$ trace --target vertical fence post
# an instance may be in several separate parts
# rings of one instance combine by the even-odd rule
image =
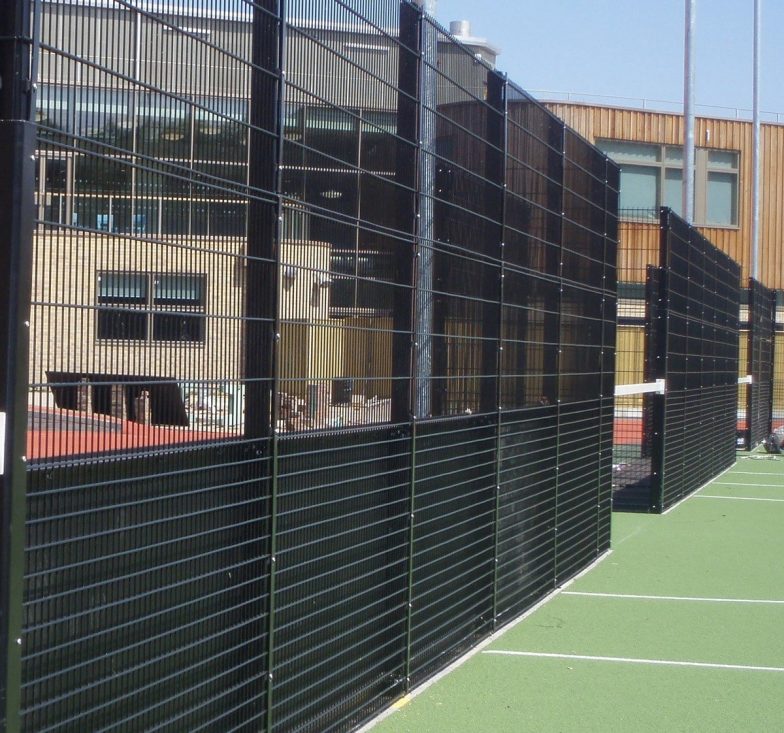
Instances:
[[[271,272],[272,310],[269,418],[271,426],[269,544],[269,586],[267,667],[268,671],[267,704],[267,732],[271,733],[275,726],[274,706],[277,566],[278,538],[277,534],[280,463],[280,437],[278,427],[280,412],[280,369],[281,307],[279,292],[280,272],[284,234],[283,168],[286,109],[286,47],[287,33],[286,0],[277,0],[277,63],[278,77],[274,102],[271,106],[276,116],[274,128],[276,132],[274,160],[275,169],[274,178],[275,211],[276,217],[274,234]]]
[[[417,8],[402,0],[400,4],[399,57],[397,103],[397,145],[395,178],[398,183],[397,206],[399,221],[409,221],[411,236],[411,247],[393,257],[396,286],[394,290],[392,367],[391,422],[395,424],[409,422],[413,413],[412,369],[414,330],[413,320],[414,262],[417,252],[415,241],[417,230],[418,150],[419,48],[420,14]]]
[[[269,500],[268,507],[269,547],[268,584],[266,589],[252,589],[258,598],[268,592],[267,620],[266,731],[273,727],[273,694],[276,540],[278,461],[278,438],[276,430],[278,413],[278,355],[280,335],[280,314],[278,288],[283,226],[283,207],[280,193],[284,111],[283,90],[285,51],[284,0],[260,0],[253,8],[251,89],[250,98],[249,183],[250,190],[247,253],[245,339],[244,347],[246,387],[245,436],[255,441],[255,459],[268,458]]]
[[[498,223],[498,248],[499,274],[497,308],[495,314],[494,333],[484,335],[488,349],[492,348],[495,352],[494,362],[490,361],[494,370],[492,402],[488,399],[487,409],[495,411],[495,499],[493,525],[494,536],[492,596],[493,600],[493,630],[497,628],[498,622],[499,546],[501,495],[502,425],[502,382],[503,338],[502,333],[504,294],[504,253],[506,194],[507,130],[507,115],[508,81],[505,75],[491,71],[488,80],[488,103],[491,108],[488,130],[488,141],[492,147],[489,152],[488,169],[488,179],[497,185],[495,207]]]
[[[420,305],[418,277],[421,273],[415,262],[422,250],[422,202],[420,169],[423,163],[420,136],[422,109],[422,33],[425,21],[422,10],[402,0],[400,6],[400,57],[398,101],[398,135],[404,142],[399,143],[398,170],[400,183],[411,193],[401,193],[403,210],[410,209],[412,224],[413,244],[409,257],[401,257],[401,284],[410,285],[407,293],[401,287],[395,309],[395,329],[401,348],[394,351],[407,356],[407,362],[395,367],[395,374],[406,378],[398,380],[397,397],[393,394],[392,418],[404,419],[410,424],[410,452],[409,457],[407,561],[405,630],[404,692],[411,690],[413,622],[414,570],[417,449],[417,420],[421,403],[416,341],[419,336],[419,322],[413,321]],[[429,209],[432,223],[432,200]]]
[[[437,122],[435,109],[437,104],[438,89],[437,60],[438,32],[431,19],[423,12],[420,17],[419,49],[420,53],[419,76],[419,133],[418,221],[414,312],[415,324],[415,414],[417,418],[428,417],[440,411],[441,401],[438,395],[433,395],[436,354],[433,334],[436,320],[436,304],[433,291],[434,283],[434,226]]]
[[[561,331],[561,318],[563,286],[563,261],[564,179],[566,152],[566,124],[554,117],[552,121],[551,158],[551,177],[556,183],[547,206],[552,214],[547,240],[551,245],[547,257],[547,273],[556,279],[559,294],[546,305],[544,340],[547,341],[549,335],[556,347],[547,369],[552,375],[545,393],[548,398],[552,395],[552,402],[555,406],[556,414],[556,435],[555,500],[553,526],[553,583],[556,588],[558,584],[559,560],[559,516],[561,429],[561,415],[560,380],[562,340]]]
[[[669,304],[668,293],[669,282],[668,269],[668,254],[670,238],[670,210],[662,207],[660,214],[659,259],[656,271],[656,297],[657,303],[655,321],[652,328],[654,339],[653,353],[655,353],[655,378],[667,381],[668,361],[667,357],[668,349],[667,341],[668,337]],[[666,411],[667,393],[653,395],[653,443],[651,447],[652,475],[650,498],[650,510],[656,512],[663,510],[665,481],[664,469],[665,465]]]
[[[614,442],[615,402],[614,392],[616,366],[617,312],[618,200],[618,182],[619,171],[610,158],[606,156],[604,170],[604,206],[602,300],[602,338],[600,380],[600,410],[602,425],[602,439],[609,430],[609,445],[599,442],[599,480],[597,490],[597,540],[596,553],[597,557],[610,547],[610,521],[612,505],[612,473]],[[606,535],[602,529],[604,516],[607,528]],[[604,472],[609,468],[609,476]]]
[[[250,99],[249,184],[251,192],[248,217],[244,351],[246,386],[245,436],[254,439],[269,438],[275,425],[273,413],[277,364],[278,309],[278,268],[282,227],[281,203],[273,204],[268,201],[279,191],[282,126],[282,102],[283,24],[282,20],[283,0],[262,0],[253,7],[253,39]]]
[[[752,383],[745,386],[746,397],[745,402],[746,421],[745,432],[745,447],[749,450],[754,449],[753,441],[755,432],[753,428],[757,410],[757,400],[755,399],[758,387],[755,383],[755,372],[757,371],[758,355],[757,308],[762,305],[758,300],[756,289],[757,281],[751,276],[748,281],[748,295],[747,322],[748,326],[746,375],[752,375]]]
[[[415,541],[415,513],[416,491],[416,478],[417,424],[415,420],[411,426],[411,441],[409,494],[408,513],[407,578],[407,597],[405,627],[405,636],[404,691],[409,692],[411,687],[412,636],[413,616],[413,585]]]
[[[0,16],[0,170],[4,171],[0,179],[0,355],[0,419],[5,430],[0,430],[0,478],[3,482],[0,524],[0,667],[1,713],[6,731],[20,730],[23,578],[24,573],[27,401],[32,239],[33,234],[35,130],[31,122],[34,88],[31,73],[31,6],[29,0],[9,0]]]

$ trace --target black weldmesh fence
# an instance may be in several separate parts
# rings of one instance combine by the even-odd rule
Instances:
[[[698,488],[735,461],[737,417],[737,384],[739,349],[740,266],[667,208],[661,214],[663,281],[661,301],[667,311],[658,333],[661,338],[658,346],[666,382],[666,394],[657,400],[660,413],[658,424],[664,440],[654,444],[654,464],[660,475],[660,500],[650,508],[664,510]]]
[[[613,479],[613,504],[616,509],[646,509],[652,504],[651,491],[656,492],[652,461],[652,442],[654,438],[653,412],[654,394],[642,391],[643,385],[656,383],[658,369],[655,333],[660,317],[660,234],[657,210],[624,210],[620,212],[619,250],[618,323],[616,346],[616,386],[622,393],[616,396],[614,418]]]
[[[749,326],[747,364],[747,375],[751,376],[752,382],[746,386],[745,434],[745,447],[752,449],[759,445],[770,433],[773,413],[773,350],[776,304],[776,293],[751,277],[749,284],[748,322]]]
[[[203,12],[182,3],[41,3],[36,17],[36,194],[27,429],[27,532],[8,636],[23,641],[8,664],[8,725],[25,730],[329,730],[352,728],[586,566],[609,546],[615,340],[618,171],[607,159],[407,2],[292,2],[284,19],[276,2],[224,1]]]
[[[776,296],[776,320],[774,324],[773,355],[772,394],[772,404],[771,427],[775,429],[784,425],[784,349],[781,320],[781,304],[784,300],[782,291],[774,291]]]
[[[696,489],[734,461],[737,411],[739,348],[739,266],[668,209],[662,209],[657,219],[653,212],[623,211],[619,258],[623,282],[619,288],[619,335],[617,345],[617,390],[629,387],[628,393],[616,397],[613,481],[613,507],[625,510],[661,511]]]

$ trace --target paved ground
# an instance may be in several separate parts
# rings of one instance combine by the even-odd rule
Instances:
[[[784,731],[784,457],[740,453],[736,466],[665,515],[614,514],[613,551],[600,564],[461,666],[420,694],[399,703],[399,709],[373,727],[374,733],[546,732],[639,731]]]

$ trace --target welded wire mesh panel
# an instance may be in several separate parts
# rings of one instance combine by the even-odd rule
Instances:
[[[665,208],[662,212],[662,253],[667,269],[664,300],[667,308],[666,331],[666,371],[667,393],[664,400],[663,417],[664,442],[661,466],[662,496],[661,507],[665,508],[693,491],[732,463],[735,458],[736,433],[739,305],[740,299],[739,266],[670,211]]]
[[[274,232],[275,208],[268,193],[274,189],[275,115],[249,111],[249,92],[274,100],[276,87],[276,20],[264,6],[225,0],[206,14],[185,3],[167,4],[165,12],[152,5],[43,3],[40,30],[37,185],[33,304],[31,322],[30,457],[37,458],[128,449],[143,446],[232,438],[243,434],[245,396],[259,377],[248,372],[242,347],[243,317],[271,318],[271,308],[248,302],[246,282],[271,282],[273,274],[261,248],[248,240]],[[249,157],[267,162],[248,166]]]
[[[618,210],[620,183],[620,170],[608,159],[606,163],[605,214],[605,256],[603,282],[604,297],[603,310],[602,365],[600,441],[600,461],[598,534],[597,543],[600,551],[610,548],[611,532],[611,512],[607,509],[612,507],[612,482],[614,467],[615,392],[617,362],[618,318],[618,260],[619,250],[618,239],[619,227]]]
[[[411,654],[410,674],[413,682],[419,682],[446,665],[493,629],[494,545],[496,502],[496,421],[479,417],[464,417],[457,419],[427,423],[418,427],[415,446],[415,487],[412,568]]]
[[[557,406],[550,405],[505,413],[502,417],[500,463],[500,498],[498,521],[498,619],[502,623],[515,617],[553,589],[555,585],[555,545],[557,470]]]
[[[277,3],[218,0],[207,8],[184,2],[42,2],[37,19],[36,188],[31,319],[28,454],[30,465],[23,624],[22,719],[25,730],[104,729],[230,730],[260,726],[265,716],[268,576],[270,386],[275,284],[274,258],[279,26]]]
[[[26,730],[348,730],[357,725],[580,570],[608,546],[615,348],[618,169],[409,2],[357,0],[216,0],[212,2],[45,2],[37,17],[36,220],[30,351],[27,523],[23,609],[22,728]]]
[[[560,277],[563,180],[563,124],[518,88],[509,84],[507,94],[507,128],[506,193],[504,215],[504,279],[502,313],[501,404],[504,409],[556,404],[558,397],[558,358],[561,298]]]
[[[280,467],[276,504],[274,599],[274,668],[272,698],[273,731],[348,729],[402,693],[405,674],[408,572],[410,471],[410,437],[403,432],[377,429],[326,434],[312,437],[286,437],[280,444]]]
[[[501,409],[528,408],[525,412],[515,412],[503,434],[500,461],[501,486],[499,508],[499,614],[518,608],[583,567],[609,545],[610,484],[612,468],[613,393],[615,341],[618,172],[607,159],[531,100],[522,90],[510,85],[507,96],[507,192],[505,205],[503,306],[502,310]],[[538,438],[547,434],[550,405],[558,449],[554,451]],[[557,467],[553,476],[545,480],[539,472]],[[531,566],[529,558],[539,556],[541,565]],[[521,513],[530,507],[530,517]]]
[[[507,85],[507,125],[506,190],[504,214],[504,273],[501,316],[500,403],[502,412],[499,463],[497,610],[499,623],[512,618],[554,588],[556,568],[556,509],[558,486],[557,453],[558,419],[558,383],[561,293],[560,279],[563,184],[563,125],[518,87]]]
[[[752,383],[746,387],[747,395],[745,421],[746,437],[746,447],[752,449],[761,443],[771,431],[771,425],[773,402],[773,347],[776,305],[775,292],[752,278],[749,283],[748,321],[749,325],[747,361],[747,374],[752,376]]]
[[[782,316],[780,310],[779,304],[782,298],[782,291],[775,291],[776,299],[776,321],[774,326],[773,355],[772,398],[772,421],[771,428],[774,429],[784,424],[784,347],[780,333]]]
[[[564,133],[564,188],[562,246],[559,366],[559,412],[556,582],[569,578],[599,555],[600,549],[597,541],[599,517],[609,515],[609,502],[602,486],[607,434],[612,429],[606,406],[612,404],[612,392],[604,395],[604,389],[610,385],[603,375],[613,362],[605,359],[605,352],[614,352],[613,333],[605,330],[606,321],[615,315],[615,282],[607,283],[606,261],[616,253],[612,243],[608,244],[606,214],[607,158],[568,128]]]
[[[190,450],[139,458],[125,458],[121,471],[114,461],[77,463],[31,471],[28,507],[23,646],[22,723],[24,730],[231,730],[265,718],[267,599],[268,482],[249,477],[264,466],[241,445],[205,450]]]
[[[284,198],[281,254],[280,371],[281,430],[288,432],[389,422],[394,412],[407,417],[410,364],[410,311],[416,181],[417,17],[412,9],[397,2],[310,2],[303,0],[287,4],[287,74],[282,181]]]
[[[415,303],[416,347],[414,366],[416,381],[416,413],[422,417],[489,412],[497,409],[498,295],[500,284],[501,220],[503,201],[503,140],[502,79],[468,50],[449,40],[445,32],[428,19],[423,24],[422,80],[429,81],[429,94],[422,97],[421,135],[422,139],[420,216],[421,226],[416,270],[418,290]]]
[[[659,304],[659,241],[658,210],[620,210],[619,243],[618,323],[616,351],[616,383],[632,392],[616,397],[615,404],[613,477],[614,507],[625,509],[648,509],[651,503],[650,494],[652,484],[651,447],[654,430],[652,419],[656,395],[642,391],[642,385],[652,383],[659,377],[656,345],[657,325],[660,321]],[[636,392],[628,385],[641,385]]]

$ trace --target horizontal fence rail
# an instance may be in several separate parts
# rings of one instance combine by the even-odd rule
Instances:
[[[18,2],[34,42],[20,47],[36,87],[27,124],[31,154],[14,160],[27,176],[34,217],[24,235],[30,258],[29,331],[21,331],[28,375],[4,376],[18,396],[9,429],[18,470],[4,526],[26,514],[26,534],[5,538],[19,574],[5,585],[9,647],[5,710],[8,730],[320,731],[353,729],[586,567],[609,548],[613,444],[619,170],[613,163],[408,1],[220,0],[206,8],[191,2]],[[32,87],[20,77],[14,93],[23,99]]]

